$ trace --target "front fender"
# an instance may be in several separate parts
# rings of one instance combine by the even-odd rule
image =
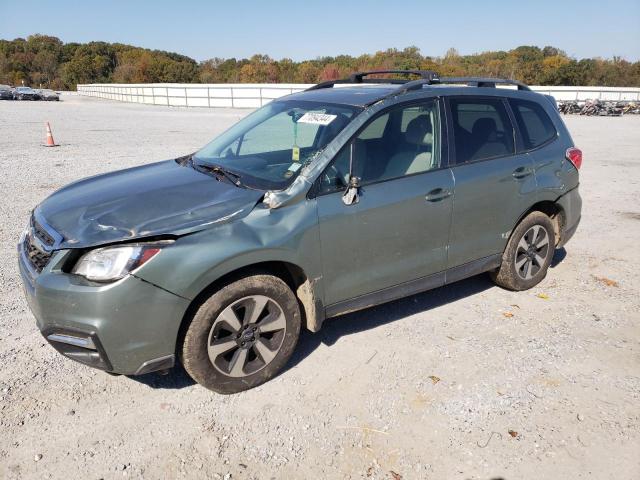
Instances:
[[[314,298],[323,299],[318,224],[315,199],[305,200],[277,209],[269,209],[265,204],[260,204],[244,218],[196,233],[182,237],[136,272],[136,276],[190,300],[194,299],[215,281],[228,274],[245,267],[265,262],[285,262],[293,264],[302,269],[313,287]]]

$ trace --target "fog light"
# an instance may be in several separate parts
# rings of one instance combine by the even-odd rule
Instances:
[[[93,340],[89,337],[84,338],[80,337],[62,334],[51,334],[46,337],[51,342],[57,342],[64,343],[75,346],[89,349],[96,350]]]
[[[65,331],[42,332],[46,339],[59,353],[73,360],[98,369],[110,371],[112,367],[98,339],[95,334],[76,331],[71,332]]]

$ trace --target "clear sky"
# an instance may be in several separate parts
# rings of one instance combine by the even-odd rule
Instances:
[[[442,56],[448,48],[455,47],[462,55],[489,50],[507,50],[520,45],[555,46],[578,58],[619,56],[634,61],[640,60],[640,0],[587,0],[491,1],[347,0],[238,0],[234,1],[176,0],[84,0],[28,1],[0,0],[0,38],[11,39],[37,33],[53,35],[67,42],[107,41],[178,52],[199,60],[215,57],[247,57],[261,52],[277,59],[287,57],[298,60],[343,54],[357,55],[393,47],[418,46],[424,55]]]

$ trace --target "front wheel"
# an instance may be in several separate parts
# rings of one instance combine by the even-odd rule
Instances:
[[[529,289],[541,282],[545,277],[555,250],[555,232],[553,224],[550,218],[542,212],[534,211],[525,217],[514,230],[503,254],[501,265],[497,271],[491,273],[492,280],[501,287],[517,291]]]
[[[209,389],[224,394],[235,393],[255,387],[269,380],[283,368],[293,352],[299,336],[301,325],[301,315],[297,299],[285,282],[275,276],[259,274],[240,279],[223,287],[206,300],[195,313],[187,329],[182,347],[181,358],[185,369],[194,380]]]

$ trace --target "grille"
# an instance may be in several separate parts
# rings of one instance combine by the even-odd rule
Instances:
[[[56,240],[48,233],[44,229],[40,224],[39,225],[32,215],[31,220],[32,229],[34,233],[42,243],[48,246],[53,246]]]
[[[24,251],[29,261],[35,270],[40,273],[50,260],[51,254],[42,251],[35,246],[31,242],[30,236],[26,234],[23,245]]]

